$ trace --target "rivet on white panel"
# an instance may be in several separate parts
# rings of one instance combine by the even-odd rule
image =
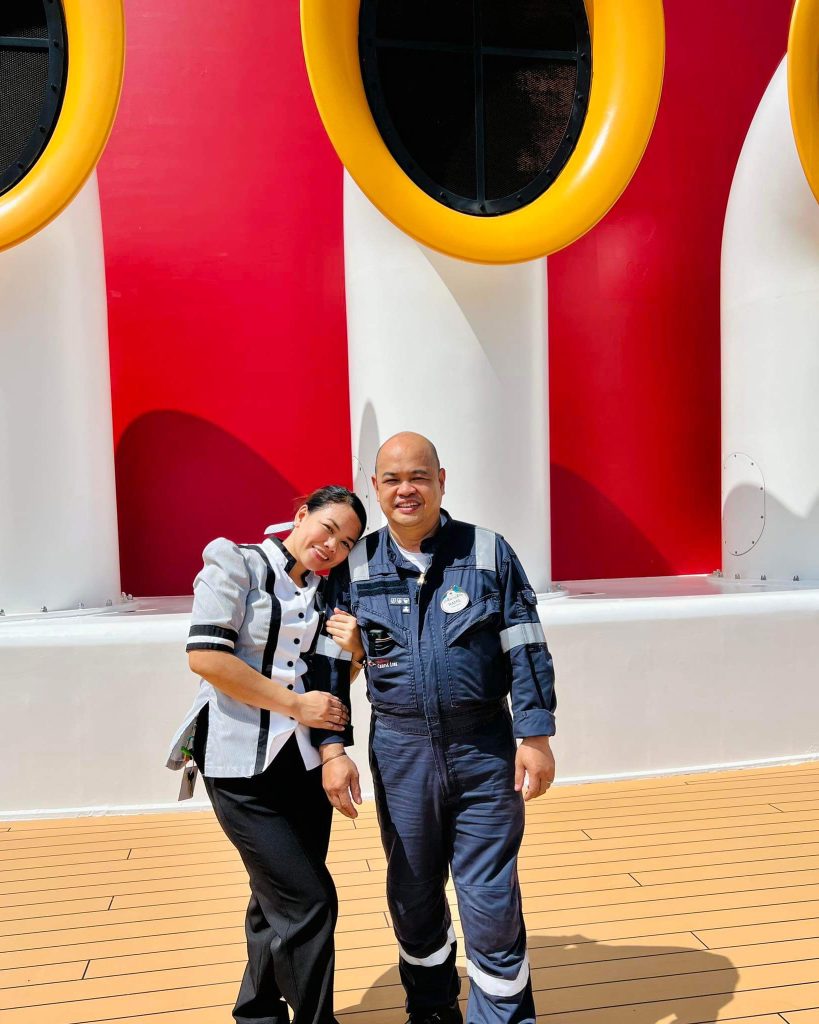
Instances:
[[[727,455],[723,463],[723,493],[722,497],[723,545],[734,555],[743,555],[750,551],[759,541],[765,525],[765,487],[763,475],[757,463],[746,454],[737,451]]]

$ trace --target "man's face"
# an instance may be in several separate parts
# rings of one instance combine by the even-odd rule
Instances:
[[[400,530],[410,530],[423,536],[434,530],[438,523],[445,484],[445,470],[439,469],[430,448],[421,442],[404,442],[388,443],[382,448],[373,480],[379,503],[390,525]]]

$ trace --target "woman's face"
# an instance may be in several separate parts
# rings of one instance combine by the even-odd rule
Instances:
[[[362,523],[350,505],[339,503],[325,506],[311,513],[305,504],[296,513],[294,529],[291,535],[293,554],[306,569],[315,572],[325,572],[344,561],[360,536]]]

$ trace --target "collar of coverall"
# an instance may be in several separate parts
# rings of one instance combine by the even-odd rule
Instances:
[[[434,554],[441,542],[446,539],[446,535],[453,519],[446,510],[441,509],[439,529],[432,535],[422,541],[420,547],[421,552]],[[394,563],[402,557],[398,551],[397,542],[391,533],[387,530],[388,537],[390,542],[387,547],[387,553],[390,560]]]

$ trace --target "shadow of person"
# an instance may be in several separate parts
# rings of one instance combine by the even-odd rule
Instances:
[[[668,944],[640,944],[630,940],[594,941],[581,934],[557,936],[535,934],[529,936],[529,951],[536,1005],[539,1014],[555,1021],[594,1024],[689,1024],[717,1021],[721,1010],[731,1002],[739,974],[729,958],[702,947],[693,934],[668,935]]]
[[[595,941],[582,934],[558,935],[534,934],[529,935],[529,959],[538,1018],[556,1024],[701,1024],[717,1021],[732,999],[739,973],[728,958],[705,948],[689,932],[667,936],[669,943],[642,944],[627,940]],[[336,1013],[354,1024],[396,1024],[405,1020],[404,998],[397,967],[361,970],[361,988],[352,989],[353,976],[336,995]],[[463,964],[463,948],[459,943],[459,971],[462,977],[461,1003],[464,1010],[468,987]]]

